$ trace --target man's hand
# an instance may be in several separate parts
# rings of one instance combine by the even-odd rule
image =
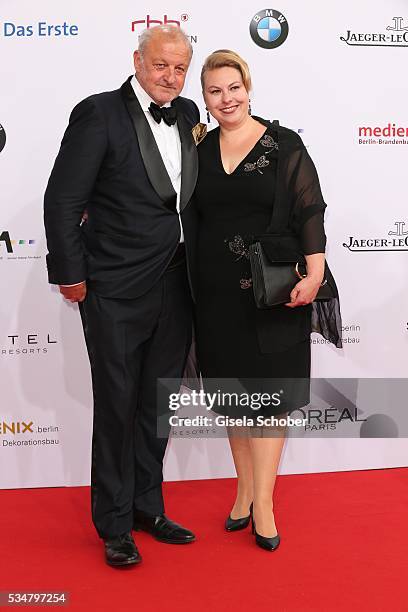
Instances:
[[[64,298],[73,303],[78,302],[83,302],[86,296],[87,289],[85,281],[78,284],[71,286],[60,286],[60,292],[64,297]]]

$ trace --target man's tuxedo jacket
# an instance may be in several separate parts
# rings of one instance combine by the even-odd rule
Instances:
[[[179,244],[180,226],[176,205],[176,194],[166,170],[148,122],[130,83],[130,78],[117,90],[89,96],[74,108],[49,180],[45,196],[44,213],[48,247],[47,264],[50,283],[68,285],[86,281],[95,292],[105,297],[135,298],[147,292],[158,280],[165,270]],[[182,218],[195,186],[198,168],[196,147],[191,132],[199,120],[199,112],[193,101],[180,97],[175,100],[178,113],[177,123],[181,141],[182,169],[180,207]],[[88,221],[80,223],[85,209]],[[186,244],[188,250],[192,248],[192,244]]]

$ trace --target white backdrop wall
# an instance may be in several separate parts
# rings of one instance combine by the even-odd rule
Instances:
[[[405,77],[408,55],[408,8],[406,0],[332,0],[278,0],[270,5],[237,2],[210,6],[189,1],[137,3],[125,0],[106,5],[76,0],[66,3],[2,0],[0,7],[0,169],[1,184],[0,235],[0,354],[1,382],[0,435],[0,488],[89,484],[92,407],[90,374],[77,307],[63,302],[55,287],[48,286],[45,263],[46,248],[42,219],[42,197],[71,109],[79,100],[95,92],[118,88],[132,71],[132,55],[139,33],[147,19],[180,21],[193,42],[194,54],[184,94],[197,102],[206,121],[199,83],[199,73],[204,57],[216,48],[231,48],[239,52],[251,66],[254,87],[251,97],[253,113],[271,119],[300,132],[317,166],[327,205],[328,257],[341,291],[345,346],[343,352],[313,338],[313,376],[331,378],[407,378],[408,349],[407,230],[406,170],[408,145],[407,82]],[[388,467],[408,465],[407,439],[331,439],[290,439],[281,464],[281,474]],[[232,476],[234,472],[226,440],[185,439],[172,439],[166,456],[165,477],[169,480]],[[285,43],[273,49],[260,48],[252,39],[248,28],[254,15],[267,7],[283,13],[290,30]],[[390,124],[400,129],[396,138],[385,129]],[[65,23],[65,33],[51,27]]]

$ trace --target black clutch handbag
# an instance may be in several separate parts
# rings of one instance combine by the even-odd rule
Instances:
[[[254,243],[249,246],[249,257],[252,274],[252,284],[256,306],[261,309],[266,309],[290,302],[290,294],[297,282],[306,276],[306,261],[296,236],[280,234],[267,234],[256,238]],[[329,300],[336,296],[328,280],[327,276],[328,267],[326,262],[325,277],[314,300]]]

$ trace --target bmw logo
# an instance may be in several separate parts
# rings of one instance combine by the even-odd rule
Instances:
[[[284,43],[288,35],[289,30],[287,21],[283,14],[278,11],[271,9],[265,9],[255,14],[250,23],[250,33],[253,41],[260,47],[270,49],[275,48]]]
[[[2,151],[5,145],[6,141],[6,136],[5,131],[1,124],[0,125],[0,152]]]

